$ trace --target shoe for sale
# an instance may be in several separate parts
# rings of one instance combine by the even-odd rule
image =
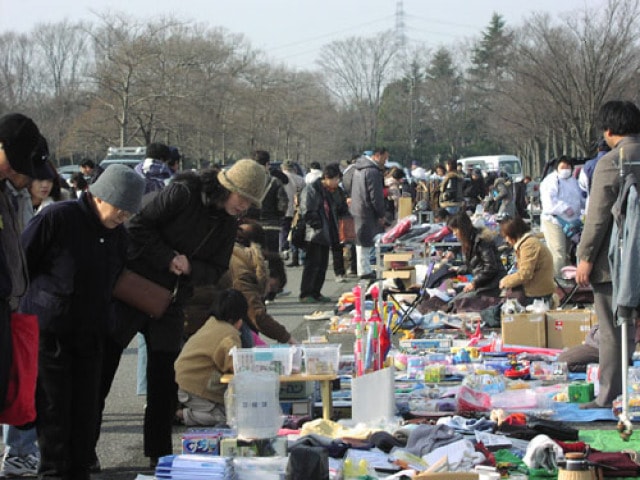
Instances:
[[[333,315],[333,311],[316,311],[311,314],[306,315],[305,314],[303,318],[306,320],[326,320],[330,319]]]
[[[2,466],[0,469],[0,477],[36,476],[38,474],[39,456],[35,454],[28,454],[24,456],[16,456],[5,454],[2,462]]]
[[[338,283],[344,283],[346,282],[346,278],[342,275],[337,275],[335,278],[335,282]]]

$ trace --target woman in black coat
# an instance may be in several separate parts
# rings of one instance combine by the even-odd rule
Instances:
[[[215,285],[228,267],[235,240],[238,216],[244,213],[253,204],[259,208],[268,179],[266,169],[253,160],[247,159],[236,162],[229,170],[208,169],[197,174],[190,172],[179,175],[163,190],[150,193],[141,212],[132,219],[129,226],[131,245],[129,249],[127,267],[152,281],[177,292],[174,301],[161,318],[152,318],[138,310],[121,302],[116,302],[111,340],[106,349],[101,391],[103,406],[118,365],[121,353],[138,331],[144,334],[148,351],[147,374],[147,401],[144,420],[144,453],[150,460],[150,466],[156,466],[158,457],[173,453],[171,433],[177,398],[177,391],[173,366],[181,347],[185,318],[183,309],[186,302],[192,295],[194,286]],[[99,435],[99,425],[96,432],[96,440]]]
[[[472,274],[472,280],[463,288],[463,293],[467,294],[471,293],[482,296],[499,297],[501,292],[499,285],[500,279],[506,275],[505,269],[500,259],[495,242],[495,235],[486,228],[479,229],[474,227],[468,215],[464,212],[460,212],[449,219],[448,225],[461,244],[465,265],[457,270],[460,274]]]

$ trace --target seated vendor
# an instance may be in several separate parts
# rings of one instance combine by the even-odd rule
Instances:
[[[501,293],[499,283],[506,273],[498,253],[495,241],[495,234],[486,228],[478,228],[474,227],[469,216],[466,212],[460,212],[449,218],[448,225],[460,243],[465,264],[457,268],[458,274],[472,274],[471,280],[463,289],[462,294],[457,297],[469,296],[499,297]]]
[[[229,353],[232,348],[241,346],[239,330],[242,324],[242,320],[247,314],[248,305],[242,293],[233,289],[213,292],[213,302],[210,309],[210,316],[206,322],[185,344],[174,365],[178,387],[178,400],[181,406],[176,412],[176,417],[187,426],[199,425],[214,426],[227,424],[224,403],[224,396],[227,385],[220,382],[222,375],[233,372],[233,358]]]
[[[546,301],[547,305],[551,306],[551,300],[555,287],[553,276],[553,259],[550,250],[535,236],[531,233],[529,225],[520,217],[517,217],[500,222],[500,232],[504,239],[515,250],[517,271],[500,279],[500,288],[513,290],[507,296],[516,298],[522,306],[526,306],[531,304],[534,300],[539,299]]]

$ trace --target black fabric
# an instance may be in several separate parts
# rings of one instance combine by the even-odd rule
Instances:
[[[329,465],[327,451],[324,447],[300,445],[294,448],[290,452],[285,477],[286,480],[329,480]]]
[[[329,257],[329,247],[312,242],[309,242],[306,249],[306,254],[300,288],[300,297],[311,297],[318,298],[321,294],[321,290],[325,280]]]
[[[151,458],[169,455],[173,452],[172,441],[172,422],[175,414],[177,403],[177,385],[175,379],[174,363],[179,352],[158,352],[148,348],[147,379],[147,402],[144,415],[144,455]],[[149,347],[149,341],[147,335],[144,336]]]
[[[9,377],[12,358],[12,341],[10,324],[11,322],[11,311],[8,303],[4,300],[0,300],[0,411],[3,409],[6,401],[7,390],[9,382]]]
[[[102,350],[101,341],[97,336],[91,337],[83,336],[69,339],[50,332],[40,332],[39,364],[39,373],[36,393],[38,442],[41,456],[40,470],[44,472],[51,471],[61,472],[65,478],[89,479],[89,467],[93,458],[93,448],[94,426],[97,420],[99,402],[98,397]]]
[[[399,447],[404,448],[406,445],[406,441],[403,442],[396,437],[385,431],[381,430],[375,432],[370,435],[368,439],[371,443],[384,452],[388,453],[395,447]]]
[[[501,327],[501,310],[502,304],[498,304],[484,309],[480,311],[481,321],[488,327],[493,328],[497,328]]]
[[[577,441],[579,432],[578,430],[562,422],[543,419],[532,416],[527,419],[527,427],[541,434],[546,435],[555,440],[566,441]]]
[[[298,218],[296,222],[291,228],[291,242],[294,247],[302,249],[306,248],[307,244],[305,237],[306,235],[306,223],[302,218]]]

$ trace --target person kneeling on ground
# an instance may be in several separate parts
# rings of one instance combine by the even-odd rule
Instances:
[[[530,305],[537,299],[543,300],[551,307],[552,295],[555,289],[553,274],[553,260],[551,251],[534,235],[530,231],[529,225],[520,217],[516,217],[500,222],[500,231],[505,240],[515,250],[517,271],[502,278],[499,284],[500,288],[513,290],[507,297],[516,298],[522,306]]]
[[[176,413],[176,417],[187,426],[201,425],[210,426],[226,425],[226,414],[224,406],[224,395],[228,385],[220,383],[222,375],[233,372],[233,359],[229,351],[234,347],[240,348],[241,344],[239,331],[242,325],[242,318],[247,316],[248,304],[242,293],[231,288],[213,293],[213,302],[210,309],[210,316],[206,322],[185,344],[174,365],[178,387],[178,400],[182,406]]]

